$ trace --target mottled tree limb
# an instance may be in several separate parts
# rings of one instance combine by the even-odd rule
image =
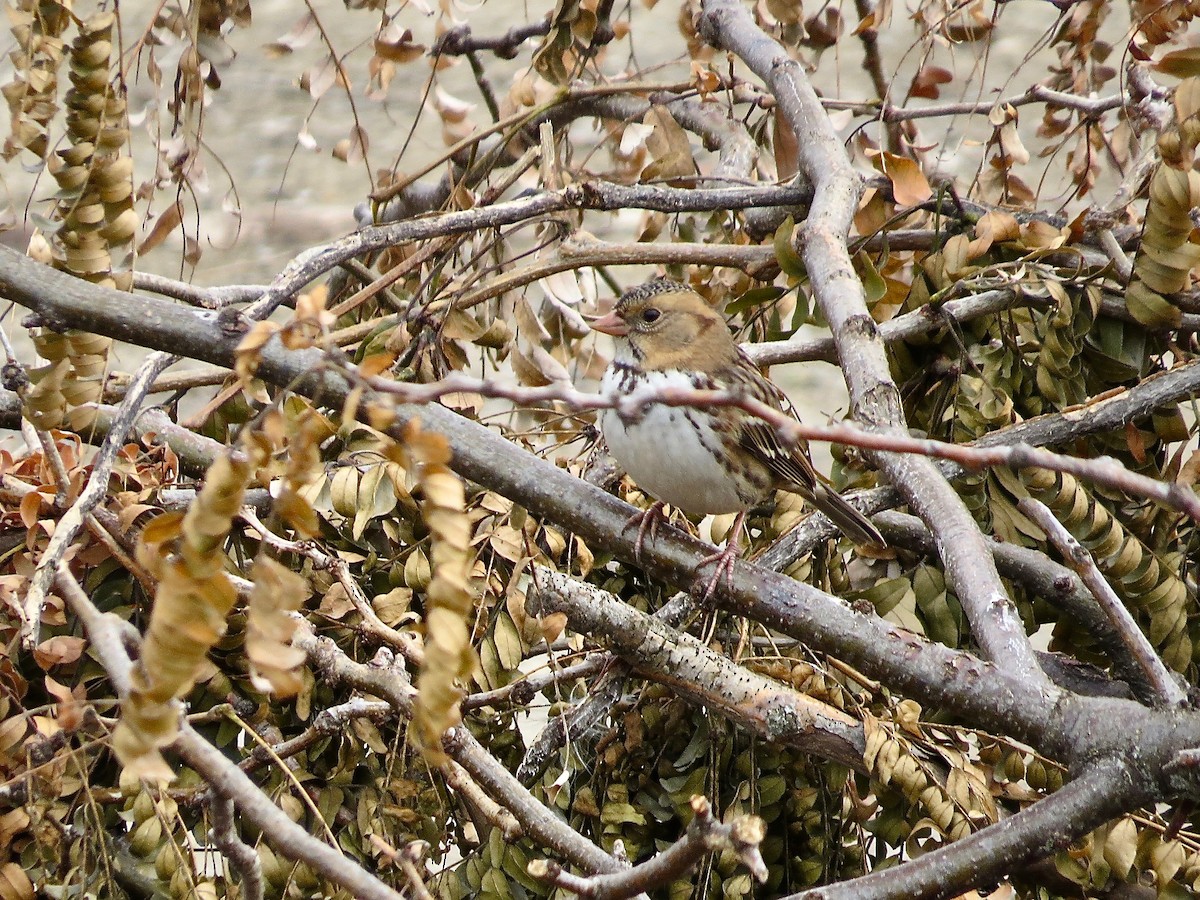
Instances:
[[[705,0],[699,32],[709,43],[738,55],[767,85],[797,136],[801,164],[816,188],[803,231],[803,256],[815,297],[829,324],[848,385],[855,418],[871,430],[895,436],[908,435],[899,394],[891,375],[882,341],[866,307],[865,296],[848,251],[847,237],[862,191],[861,182],[801,65],[757,26],[748,8],[736,0]],[[935,536],[947,577],[962,602],[976,639],[989,660],[1024,677],[1034,684],[1047,685],[1019,615],[1004,589],[979,528],[946,479],[928,459],[882,453],[871,456]]]
[[[984,885],[997,882],[1021,866],[1044,857],[1069,845],[1073,839],[1104,824],[1124,811],[1141,806],[1148,798],[1123,760],[1100,760],[1057,792],[1011,816],[955,842],[897,866],[845,881],[791,895],[784,900],[938,900],[961,895],[965,885]]]
[[[530,611],[539,614],[558,611],[566,613],[573,629],[604,643],[636,673],[667,686],[705,708],[717,712],[746,729],[774,743],[792,746],[862,771],[865,739],[861,723],[843,712],[765,676],[757,675],[710,649],[703,642],[637,610],[601,589],[548,569],[540,569],[527,596]]]

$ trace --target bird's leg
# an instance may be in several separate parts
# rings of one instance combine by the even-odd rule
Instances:
[[[705,557],[697,566],[697,570],[710,563],[715,563],[715,569],[700,601],[707,604],[714,593],[722,577],[731,585],[734,562],[741,557],[740,543],[745,521],[749,510],[738,513],[727,539],[726,545],[723,550]]]
[[[658,528],[664,518],[662,511],[665,505],[663,501],[655,501],[651,507],[635,514],[628,519],[625,525],[625,529],[637,524],[637,534],[634,547],[634,559],[640,566],[643,548],[647,535],[653,540],[657,539]]]

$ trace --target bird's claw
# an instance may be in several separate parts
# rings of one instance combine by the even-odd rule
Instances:
[[[723,576],[730,588],[733,584],[733,569],[736,562],[742,555],[740,548],[733,544],[729,544],[725,549],[704,558],[696,567],[697,572],[700,568],[714,562],[715,568],[701,598],[701,602],[706,604],[710,601]]]
[[[625,530],[636,524],[637,530],[634,547],[634,560],[640,565],[642,561],[642,554],[647,534],[652,541],[657,540],[658,529],[664,518],[662,510],[666,504],[661,501],[655,501],[652,506],[631,516],[625,524]]]

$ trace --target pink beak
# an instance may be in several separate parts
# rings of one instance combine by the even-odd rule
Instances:
[[[614,311],[592,320],[588,323],[592,330],[618,337],[628,336],[629,330],[627,323]]]

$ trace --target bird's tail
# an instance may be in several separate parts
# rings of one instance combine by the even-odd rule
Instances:
[[[812,494],[812,502],[815,507],[831,519],[841,532],[857,544],[871,546],[886,547],[887,543],[875,525],[839,494],[822,484],[818,484]]]

